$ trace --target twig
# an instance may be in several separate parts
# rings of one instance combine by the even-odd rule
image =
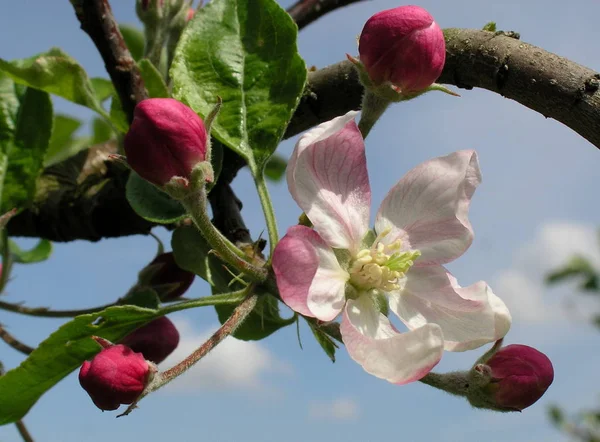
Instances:
[[[295,4],[289,7],[287,11],[297,24],[299,29],[303,28],[315,21],[324,15],[334,10],[364,0],[298,0]]]
[[[18,340],[4,329],[4,328],[0,323],[0,338],[7,344],[16,350],[27,355],[31,354],[35,349],[23,343]]]
[[[41,317],[58,318],[68,318],[86,314],[95,313],[117,304],[118,303],[113,303],[97,307],[77,310],[51,310],[45,307],[27,307],[22,305],[4,302],[5,301],[0,301],[0,308],[9,311],[25,315]]]
[[[133,119],[133,112],[137,103],[148,97],[141,74],[126,45],[113,14],[108,0],[71,0],[78,18],[81,23],[81,28],[90,36],[104,60],[106,69],[119,96],[121,104],[130,123]]]
[[[28,430],[22,420],[20,420],[15,423],[15,425],[24,442],[34,442],[34,440],[30,434]]]

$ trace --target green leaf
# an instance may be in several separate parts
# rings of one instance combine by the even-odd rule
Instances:
[[[269,158],[265,167],[265,177],[273,181],[277,182],[281,180],[284,176],[287,165],[287,161],[282,157],[278,155],[274,155]]]
[[[186,103],[203,117],[208,115],[220,96],[223,101],[222,109],[212,128],[214,136],[246,159],[254,175],[258,176],[266,162],[276,148],[303,92],[307,74],[304,62],[298,53],[296,43],[297,27],[287,12],[278,5],[275,0],[214,0],[196,12],[194,17],[186,27],[179,42],[170,72],[176,98]]]
[[[58,114],[54,116],[53,129],[49,144],[44,161],[44,166],[46,167],[64,160],[65,151],[68,151],[70,146],[73,141],[73,135],[81,126],[82,122],[79,120],[66,115]]]
[[[126,133],[129,129],[129,124],[125,113],[122,108],[120,100],[115,93],[112,97],[110,112],[110,119],[117,129],[123,133]]]
[[[12,257],[15,263],[27,264],[40,262],[48,259],[52,252],[53,247],[51,242],[42,238],[36,245],[36,246],[29,250],[23,250],[13,241],[9,239],[9,246]]]
[[[335,362],[335,352],[338,346],[331,338],[316,322],[317,321],[307,320],[307,322],[316,340],[329,358],[330,358],[332,362]]]
[[[106,122],[106,120],[102,118],[94,118],[92,122],[92,128],[93,136],[90,144],[97,144],[105,142],[109,140],[113,137],[113,130],[110,124]]]
[[[110,98],[115,91],[111,81],[107,79],[103,78],[92,78],[90,81],[95,94],[98,101],[101,103]]]
[[[96,92],[84,69],[73,59],[59,48],[53,48],[48,51],[28,58],[9,61],[0,58],[0,68],[11,76],[15,82],[56,95],[94,110],[102,115],[107,115],[96,96]]]
[[[119,28],[127,46],[132,56],[136,61],[142,58],[144,52],[145,38],[143,32],[139,29],[133,25],[121,24]]]
[[[169,98],[170,96],[166,85],[161,74],[148,59],[144,58],[139,61],[138,65],[147,90],[150,98]]]
[[[2,194],[5,177],[7,172],[8,158],[9,151],[12,146],[16,125],[17,117],[19,106],[19,100],[14,82],[7,76],[0,72],[0,197]]]
[[[52,104],[48,93],[32,88],[27,88],[20,105],[15,129],[14,138],[8,152],[9,158],[2,194],[2,213],[15,207],[25,207],[34,199],[37,179],[43,171],[43,163],[49,144],[52,129],[53,117]]]
[[[160,311],[131,306],[115,306],[98,313],[79,316],[62,326],[39,345],[19,367],[9,371],[0,378],[0,425],[11,423],[21,419],[42,395],[79,366],[86,360],[92,358],[101,348],[89,337],[97,335],[115,343],[142,325],[162,315]]]
[[[546,283],[550,285],[572,278],[577,277],[583,278],[583,281],[580,286],[580,289],[586,291],[599,291],[600,289],[599,280],[600,278],[596,271],[593,267],[589,260],[581,256],[576,255],[569,260],[564,267],[554,270],[546,276]]]
[[[486,23],[482,29],[482,30],[492,32],[496,32],[497,27],[495,22],[491,21],[491,22]]]
[[[213,289],[213,295],[243,288],[242,284],[238,282],[233,282],[233,276],[223,262],[210,252],[211,248],[197,229],[193,226],[181,226],[176,229],[172,237],[172,247],[177,264],[182,268],[195,273],[210,283]],[[294,315],[288,319],[280,317],[279,310],[279,303],[274,297],[267,293],[263,293],[253,311],[233,335],[236,339],[247,340],[261,340],[281,328],[294,323],[298,318]],[[225,322],[231,315],[236,305],[219,305],[215,307],[219,319],[221,323]]]
[[[159,297],[157,293],[154,289],[148,288],[137,288],[134,290],[129,292],[125,297],[120,300],[119,304],[133,305],[139,307],[153,309],[158,309],[160,306],[160,301]]]
[[[167,224],[175,222],[180,220],[186,216],[186,212],[181,204],[142,178],[135,172],[131,171],[126,187],[126,196],[131,206],[138,215],[152,222]]]

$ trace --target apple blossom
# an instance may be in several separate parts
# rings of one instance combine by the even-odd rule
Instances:
[[[371,194],[366,165],[364,141],[354,120],[357,112],[350,112],[310,130],[298,142],[288,164],[287,183],[292,196],[315,227],[292,226],[275,248],[272,263],[281,297],[296,312],[325,321],[332,321],[341,313],[341,334],[350,356],[369,373],[397,384],[403,384],[420,379],[438,363],[444,350],[461,351],[472,349],[504,337],[510,326],[511,318],[506,306],[483,281],[461,288],[456,279],[442,266],[463,254],[472,242],[473,232],[468,216],[470,200],[481,178],[475,151],[461,151],[425,162],[412,170],[391,189],[377,213],[374,230],[369,229]],[[382,296],[389,300],[389,310],[409,328],[405,333],[399,332],[387,317],[387,309],[380,309]]]

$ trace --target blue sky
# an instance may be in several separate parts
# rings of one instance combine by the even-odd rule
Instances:
[[[392,107],[375,127],[366,144],[375,207],[404,172],[429,158],[465,148],[478,150],[484,180],[474,196],[470,218],[477,236],[471,249],[449,267],[463,286],[484,279],[507,302],[515,320],[506,342],[529,344],[548,354],[555,366],[555,381],[543,399],[522,413],[499,414],[471,409],[466,402],[417,383],[398,388],[368,375],[340,349],[337,363],[331,364],[302,325],[303,351],[298,347],[295,328],[290,327],[259,343],[226,342],[195,369],[142,402],[140,408],[126,418],[114,419],[115,413],[100,413],[72,374],[42,398],[24,420],[37,440],[63,442],[142,439],[158,442],[163,439],[221,441],[321,441],[374,442],[390,440],[419,441],[560,441],[567,440],[552,428],[544,416],[549,403],[560,403],[571,411],[600,403],[597,375],[599,333],[583,321],[589,306],[581,303],[572,286],[548,290],[540,284],[544,273],[579,250],[600,265],[596,236],[599,212],[595,192],[600,157],[596,148],[564,126],[488,91],[462,91],[462,99],[435,93]],[[136,278],[137,271],[152,258],[156,245],[150,237],[134,237],[90,243],[57,244],[52,258],[43,264],[17,267],[7,291],[9,300],[62,308],[83,308],[109,302],[124,294]],[[600,4],[592,0],[575,0],[551,5],[541,0],[491,2],[478,0],[458,0],[454,2],[422,1],[441,26],[479,28],[489,21],[496,21],[500,29],[519,31],[522,39],[600,71],[597,47]],[[27,57],[58,45],[86,67],[91,76],[106,76],[101,59],[79,25],[68,1],[23,0],[5,5],[0,20],[0,57],[9,59]],[[400,5],[394,1],[372,0],[336,12],[305,29],[299,39],[300,52],[309,66],[323,67],[356,52],[356,38],[367,18],[377,11]],[[183,340],[178,355],[195,347],[218,324],[213,310],[207,308],[171,315],[182,331]],[[31,318],[0,312],[0,322],[26,343],[35,345],[61,324],[60,320]],[[241,173],[235,187],[245,204],[244,216],[256,238],[265,228],[248,173]],[[270,186],[281,232],[296,222],[297,210],[283,183]],[[480,354],[479,350],[460,354],[446,353],[436,371],[467,368]],[[133,1],[113,0],[113,9],[120,22],[136,23]],[[9,369],[23,360],[19,353],[0,343],[0,359]],[[56,99],[56,110],[90,119],[92,112]],[[13,425],[0,427],[0,441],[20,441]],[[208,287],[198,278],[189,293],[190,297],[208,295]],[[283,143],[280,152],[289,156],[294,140]],[[157,233],[168,242],[168,232],[156,228]]]

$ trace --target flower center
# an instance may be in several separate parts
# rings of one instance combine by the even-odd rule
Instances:
[[[402,281],[406,273],[421,254],[418,250],[401,252],[402,241],[397,240],[390,244],[386,245],[379,240],[389,232],[385,232],[376,239],[371,248],[366,248],[359,251],[355,257],[350,263],[349,270],[351,284],[361,291],[369,291],[373,290],[387,292],[398,290],[402,288]]]

